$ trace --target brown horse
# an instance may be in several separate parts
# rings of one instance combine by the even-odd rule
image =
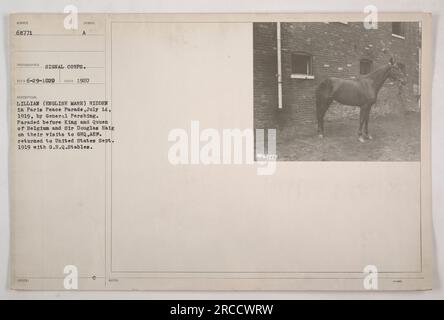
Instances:
[[[373,139],[368,133],[368,121],[371,108],[375,103],[380,89],[388,78],[405,84],[405,76],[398,64],[391,58],[389,63],[379,68],[373,72],[355,80],[349,80],[337,78],[329,78],[323,81],[316,89],[316,108],[318,127],[318,134],[322,139],[324,135],[324,117],[326,112],[333,101],[336,101],[341,104],[360,107],[360,115],[358,137],[359,141],[363,142],[367,139]]]

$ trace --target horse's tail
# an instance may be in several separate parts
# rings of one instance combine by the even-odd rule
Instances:
[[[324,129],[324,116],[329,106],[332,101],[331,98],[333,89],[333,85],[331,79],[327,79],[322,81],[316,89],[315,93],[316,103],[316,116],[318,127],[318,132],[321,138],[323,137]]]
[[[329,105],[330,104],[332,88],[333,88],[332,84],[331,79],[327,79],[323,81],[322,81],[317,88],[315,93],[316,99],[316,111],[317,119],[318,121],[322,120]]]

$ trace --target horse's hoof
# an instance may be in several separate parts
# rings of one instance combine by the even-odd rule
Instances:
[[[319,134],[319,138],[322,138],[320,139],[324,138],[324,135],[323,134]]]
[[[373,137],[371,135],[367,135],[366,138],[369,140],[373,140]]]
[[[366,142],[365,141],[365,139],[361,136],[359,136],[358,140],[362,143]]]

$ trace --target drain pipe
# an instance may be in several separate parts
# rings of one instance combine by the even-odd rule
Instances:
[[[281,23],[277,21],[277,71],[278,91],[278,109],[282,109],[282,75],[281,54]]]

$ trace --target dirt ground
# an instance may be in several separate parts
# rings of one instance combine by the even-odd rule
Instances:
[[[420,112],[409,112],[401,114],[383,116],[369,120],[369,132],[374,140],[369,140],[364,143],[359,142],[357,138],[358,124],[358,119],[346,119],[325,121],[325,137],[322,139],[318,137],[315,123],[305,123],[279,129],[277,133],[277,146],[278,160],[323,161],[420,161]]]

